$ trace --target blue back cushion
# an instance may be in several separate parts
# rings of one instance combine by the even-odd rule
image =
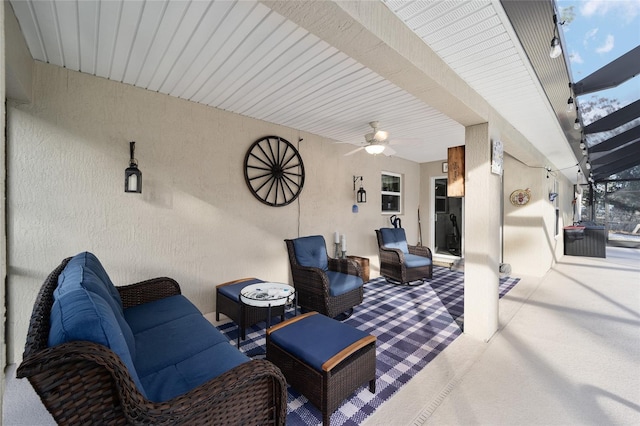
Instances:
[[[86,265],[84,253],[73,258],[59,275],[57,287],[53,294],[55,300],[65,294],[77,291],[81,289],[86,290],[102,298],[105,303],[110,307],[126,341],[132,357],[135,358],[135,343],[133,333],[124,316],[120,299],[116,300],[109,290],[109,286],[115,288],[110,282],[107,285],[90,267]]]
[[[117,354],[125,365],[139,390],[144,394],[144,390],[137,375],[130,350],[119,323],[108,301],[95,293],[83,288],[79,288],[74,291],[68,291],[58,295],[53,303],[50,320],[51,324],[48,343],[50,347],[73,341],[90,341],[107,347]]]
[[[101,263],[95,255],[89,252],[84,252],[76,255],[70,260],[65,269],[71,269],[76,265],[88,268],[97,276],[104,287],[113,299],[116,304],[120,307],[120,311],[122,311],[122,302],[119,293]],[[59,283],[62,281],[59,277]]]
[[[381,228],[380,231],[384,247],[394,249],[400,249],[403,253],[408,254],[408,247],[405,232],[403,228]]]
[[[323,237],[319,235],[314,236],[302,237],[293,240],[294,250],[297,262],[302,266],[319,268],[325,271],[328,271],[328,262],[325,241]]]

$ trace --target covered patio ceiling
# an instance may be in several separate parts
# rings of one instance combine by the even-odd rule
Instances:
[[[565,61],[549,58],[548,49],[553,30],[554,4],[550,1],[375,1],[353,2],[313,1],[296,2],[276,1],[123,1],[9,0],[34,59],[323,136],[339,142],[362,146],[371,121],[379,121],[381,129],[389,132],[397,157],[421,163],[446,159],[446,148],[464,144],[464,126],[486,121],[487,108],[494,110],[553,164],[539,164],[535,156],[505,144],[507,151],[531,167],[553,167],[575,182],[581,136],[570,127],[575,117],[565,113],[568,76]],[[418,53],[429,59],[421,70],[416,61],[392,46],[392,42],[423,43]],[[21,96],[9,80],[7,86],[8,96]],[[346,145],[345,153],[354,149]]]

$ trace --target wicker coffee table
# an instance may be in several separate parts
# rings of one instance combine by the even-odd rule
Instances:
[[[271,328],[271,315],[272,307],[286,306],[287,305],[294,304],[294,316],[297,312],[297,305],[296,292],[294,288],[288,284],[269,282],[250,284],[242,289],[239,296],[239,304],[241,311],[243,305],[246,306],[261,308],[267,308],[267,317],[266,328]],[[238,349],[240,346],[240,333],[238,333]]]

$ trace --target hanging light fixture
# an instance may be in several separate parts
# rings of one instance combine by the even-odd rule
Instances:
[[[133,140],[130,144],[130,162],[129,166],[125,171],[125,192],[134,193],[141,193],[142,181],[142,175],[140,171],[137,166],[137,161],[134,157],[135,146],[135,142]]]
[[[574,124],[573,128],[576,130],[580,130],[581,126],[579,118],[576,118],[574,122]]]
[[[572,84],[570,81],[569,84],[570,95],[567,101],[567,109],[566,107],[567,112],[571,112],[573,110],[574,106],[574,100],[572,90]]]
[[[363,187],[363,177],[361,176],[353,176],[354,190],[355,192],[356,188],[356,183],[359,179],[360,181],[360,187],[357,192],[356,195],[356,202],[359,203],[366,203],[366,192]]]
[[[554,28],[553,33],[553,37],[551,40],[549,55],[551,58],[555,58],[559,57],[562,53],[562,49],[560,44],[560,40],[557,36],[557,25],[558,23],[556,14],[553,15]]]
[[[580,109],[576,108],[576,118],[574,121],[574,123],[573,128],[576,130],[580,130],[581,126],[578,111]]]

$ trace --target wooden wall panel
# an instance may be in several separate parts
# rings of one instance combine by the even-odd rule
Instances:
[[[449,147],[448,150],[448,182],[447,195],[450,197],[463,197],[465,194],[464,178],[465,174],[465,146]]]

